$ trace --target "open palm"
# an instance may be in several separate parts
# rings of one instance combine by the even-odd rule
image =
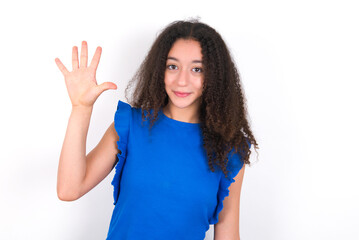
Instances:
[[[69,72],[60,60],[56,57],[55,61],[58,67],[64,76],[67,89],[73,107],[82,106],[89,107],[93,106],[94,103],[100,94],[106,90],[111,89],[117,89],[117,87],[114,83],[110,82],[105,82],[99,85],[97,84],[96,77],[96,71],[100,60],[102,48],[98,46],[91,62],[89,66],[87,66],[88,58],[88,53],[87,42],[83,40],[81,48],[80,63],[79,65],[78,50],[76,46],[73,47],[72,52],[72,70],[73,71]]]

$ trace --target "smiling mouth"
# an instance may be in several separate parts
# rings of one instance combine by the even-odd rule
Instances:
[[[178,92],[174,91],[175,95],[179,97],[185,97],[191,94],[191,93],[182,92]]]

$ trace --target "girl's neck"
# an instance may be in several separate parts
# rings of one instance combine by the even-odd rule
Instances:
[[[170,104],[167,104],[163,109],[163,113],[168,117],[175,120],[183,122],[192,123],[199,123],[199,113],[198,108],[193,108],[195,107],[189,108],[179,108]]]

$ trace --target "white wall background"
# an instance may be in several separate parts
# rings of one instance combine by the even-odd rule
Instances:
[[[95,104],[88,136],[88,152],[96,145],[113,119],[118,99],[124,100],[124,89],[146,54],[159,31],[170,22],[197,16],[220,32],[230,48],[239,68],[247,97],[252,127],[260,145],[259,156],[253,151],[252,160],[254,164],[246,169],[241,198],[240,239],[248,240],[359,239],[358,144],[358,77],[359,55],[358,8],[354,1],[286,0],[214,1],[203,0],[191,1],[65,1],[21,1],[0,1],[1,36],[0,41],[1,92],[0,97],[1,120],[0,129],[0,239],[105,239],[113,207],[111,182],[114,172],[85,196],[74,202],[61,202],[56,196],[57,165],[71,107],[63,78],[54,61],[57,56],[71,70],[71,48],[75,45],[80,46],[82,40],[87,40],[91,58],[97,46],[102,46],[103,52],[97,75],[98,82],[114,81],[119,89],[105,92]],[[212,225],[205,239],[214,239]]]

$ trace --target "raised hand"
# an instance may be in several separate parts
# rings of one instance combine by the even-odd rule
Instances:
[[[72,70],[73,71],[69,72],[60,60],[56,57],[55,61],[58,67],[64,76],[67,89],[73,107],[83,106],[84,107],[92,107],[94,103],[100,94],[106,90],[111,89],[117,89],[117,87],[114,83],[110,82],[105,82],[99,85],[97,84],[96,77],[96,72],[100,59],[102,48],[98,46],[89,67],[87,66],[88,58],[88,53],[87,42],[83,40],[81,48],[80,65],[79,64],[78,53],[78,49],[75,45],[72,50]]]

